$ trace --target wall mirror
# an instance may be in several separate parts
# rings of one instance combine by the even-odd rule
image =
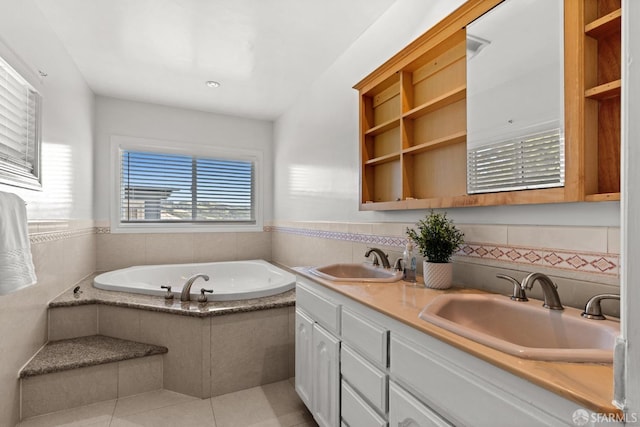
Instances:
[[[468,194],[564,186],[564,165],[563,2],[556,0],[506,0],[467,26],[467,190]]]

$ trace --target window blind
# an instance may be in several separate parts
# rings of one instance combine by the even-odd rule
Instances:
[[[542,188],[559,187],[563,186],[565,177],[564,152],[564,138],[559,129],[539,133],[476,148],[468,151],[467,160],[467,175],[468,193],[477,193]]]
[[[0,58],[0,178],[6,183],[24,186],[39,186],[40,104],[40,95],[8,64]]]
[[[255,165],[253,161],[209,158],[194,156],[123,150],[121,154],[120,195],[121,207],[120,218],[122,223],[255,223]]]

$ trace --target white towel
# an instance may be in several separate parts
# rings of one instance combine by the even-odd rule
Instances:
[[[19,197],[10,193],[0,192],[0,296],[37,283],[31,254],[27,223],[25,202]]]

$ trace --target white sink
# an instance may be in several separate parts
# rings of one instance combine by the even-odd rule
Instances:
[[[612,363],[615,339],[619,334],[619,323],[611,320],[591,320],[581,317],[581,310],[568,307],[561,311],[542,308],[542,301],[515,302],[504,296],[491,294],[445,294],[437,297],[423,309],[419,316],[426,321],[477,342],[519,357],[529,359],[554,361]]]
[[[368,264],[360,263],[339,263],[320,267],[311,268],[309,271],[313,274],[325,279],[335,281],[381,282],[394,282],[400,280],[403,276],[402,272],[390,269],[386,269]]]

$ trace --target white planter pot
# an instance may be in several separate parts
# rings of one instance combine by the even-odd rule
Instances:
[[[451,287],[452,281],[452,277],[453,263],[434,263],[423,261],[423,273],[424,283],[427,288],[442,289],[447,289]]]

